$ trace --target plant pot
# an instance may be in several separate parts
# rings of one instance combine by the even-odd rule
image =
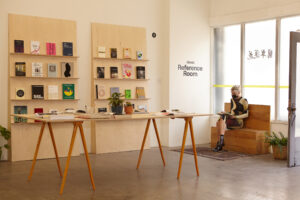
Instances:
[[[122,106],[111,107],[112,111],[115,115],[122,115],[123,110],[123,106],[121,105]]]
[[[282,160],[286,160],[287,158],[287,146],[284,146],[272,145],[273,154],[273,158],[275,159]]]
[[[133,112],[133,106],[125,106],[125,113],[128,114],[132,114]]]

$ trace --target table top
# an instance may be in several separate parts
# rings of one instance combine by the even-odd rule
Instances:
[[[213,116],[213,114],[209,114],[189,113],[177,113],[173,115],[166,115],[165,113],[157,112],[152,112],[154,113],[141,114],[119,115],[115,115],[105,116],[97,114],[73,114],[74,118],[75,119],[50,119],[49,116],[45,116],[42,118],[34,114],[12,114],[11,116],[23,118],[27,119],[36,120],[43,122],[57,122],[55,123],[64,122],[73,122],[94,121],[108,121],[129,120],[141,120],[161,118],[169,119],[182,118],[189,118],[205,116]]]

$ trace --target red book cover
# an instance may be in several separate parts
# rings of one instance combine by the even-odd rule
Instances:
[[[34,108],[34,113],[43,113],[43,108]],[[41,122],[39,120],[35,120],[35,122]]]
[[[46,49],[47,55],[56,55],[56,44],[54,43],[46,43]]]

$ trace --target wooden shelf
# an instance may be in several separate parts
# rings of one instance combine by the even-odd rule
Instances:
[[[150,98],[143,98],[137,99],[139,98],[126,99],[122,98],[122,100],[129,101],[131,100],[136,101],[141,101],[142,100],[143,101],[150,100]],[[109,101],[106,99],[95,99],[95,101]]]
[[[122,61],[137,62],[146,62],[150,61],[147,59],[141,59],[143,60],[136,59],[131,59],[117,58],[107,58],[93,57],[93,59],[98,60],[105,60],[118,61]]]
[[[80,78],[77,77],[72,77],[68,78],[62,77],[34,77],[20,76],[10,76],[10,78],[21,79],[61,79],[66,80],[71,79],[76,80]]]
[[[101,81],[119,81],[117,80],[126,81],[147,81],[151,79],[133,79],[119,78],[94,78],[94,80]]]
[[[12,101],[77,101],[81,99],[79,99],[9,99]]]
[[[74,58],[79,58],[79,56],[70,56],[54,55],[41,54],[37,54],[21,53],[10,53],[10,55],[24,56],[39,57],[45,57],[60,58],[71,58],[76,59]]]

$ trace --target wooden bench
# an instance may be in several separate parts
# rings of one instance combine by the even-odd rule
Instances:
[[[227,150],[240,152],[248,154],[254,154],[256,155],[269,153],[269,144],[264,143],[265,137],[265,132],[270,132],[270,106],[266,105],[259,105],[249,104],[249,114],[248,118],[244,119],[244,128],[231,130],[226,130],[224,138],[224,143],[225,145],[223,149]],[[216,127],[211,127],[211,146],[213,149],[216,145],[219,139]],[[225,111],[230,113],[230,103],[225,103]]]

